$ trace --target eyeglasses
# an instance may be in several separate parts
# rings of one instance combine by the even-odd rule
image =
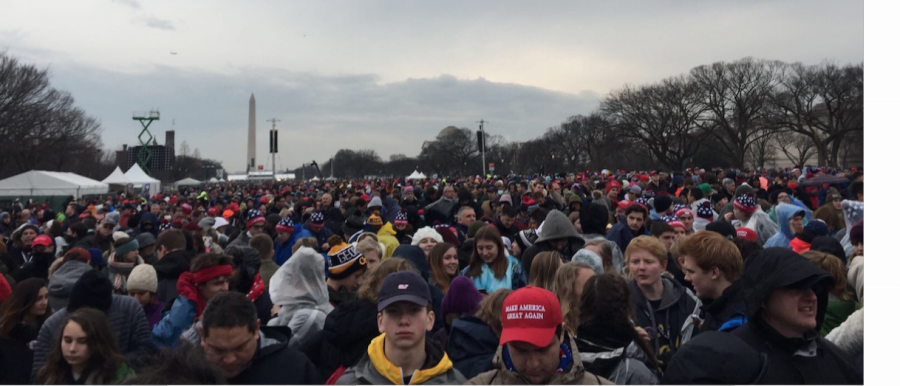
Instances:
[[[263,229],[264,226],[260,224],[255,225],[251,226],[252,229],[258,229],[256,230]]]

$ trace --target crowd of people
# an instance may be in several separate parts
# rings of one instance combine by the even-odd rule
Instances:
[[[550,176],[478,176],[413,180],[227,182],[170,190],[148,197],[125,192],[69,200],[57,209],[43,202],[17,200],[0,214],[0,383],[7,384],[720,384],[862,384],[863,375],[863,171],[810,168],[777,170],[691,169],[675,172],[599,171]],[[832,184],[808,183],[832,175]]]

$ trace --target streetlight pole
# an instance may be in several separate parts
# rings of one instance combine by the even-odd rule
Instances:
[[[481,143],[481,148],[482,160],[483,172],[482,176],[486,178],[486,173],[485,154],[486,136],[483,127],[485,122],[482,118],[482,120],[478,121],[479,125],[479,130],[481,133],[482,140]]]

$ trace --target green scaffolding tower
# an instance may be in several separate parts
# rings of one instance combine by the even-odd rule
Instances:
[[[158,110],[152,110],[148,111],[137,111],[132,114],[133,120],[139,121],[143,128],[138,137],[141,146],[138,152],[137,157],[138,163],[146,174],[150,175],[150,168],[151,152],[148,146],[149,146],[153,138],[148,129],[152,121],[159,120],[160,114]]]

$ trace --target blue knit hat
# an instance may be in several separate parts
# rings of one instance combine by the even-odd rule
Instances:
[[[89,248],[88,251],[90,255],[90,265],[94,267],[103,267],[107,264],[103,257],[103,253],[100,249],[96,248]]]

